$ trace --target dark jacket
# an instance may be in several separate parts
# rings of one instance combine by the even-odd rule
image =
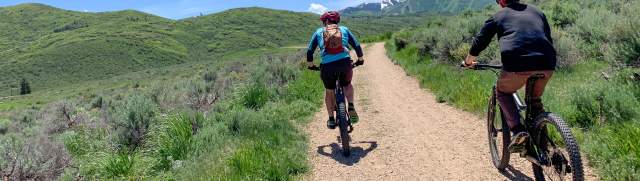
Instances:
[[[555,70],[556,64],[556,52],[553,46],[553,41],[551,35],[551,30],[545,15],[537,8],[531,5],[516,3],[505,7],[485,22],[484,26],[474,39],[470,51],[470,55],[477,56],[489,45],[493,36],[497,34],[500,43],[502,63],[505,71],[514,72],[545,70]]]

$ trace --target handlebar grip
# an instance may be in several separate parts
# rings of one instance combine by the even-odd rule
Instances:
[[[309,70],[316,71],[320,71],[320,67],[316,66],[312,66],[314,67],[308,67]]]

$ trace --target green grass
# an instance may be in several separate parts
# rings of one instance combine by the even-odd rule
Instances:
[[[22,109],[18,112],[7,112],[9,121],[2,121],[1,129],[19,126],[22,130],[11,130],[0,138],[0,145],[11,145],[9,138],[19,141],[8,150],[0,149],[2,153],[29,145],[23,140],[31,140],[40,135],[55,138],[47,141],[64,145],[66,151],[59,153],[69,155],[72,161],[59,178],[66,180],[75,180],[77,175],[87,179],[109,179],[122,180],[135,179],[170,180],[199,180],[209,178],[228,178],[234,180],[256,179],[291,180],[301,176],[309,170],[306,160],[307,147],[305,135],[300,128],[309,120],[321,104],[322,88],[316,72],[302,71],[298,64],[302,56],[290,49],[269,50],[248,52],[228,56],[216,62],[184,65],[184,69],[177,67],[173,70],[156,70],[173,76],[156,78],[142,76],[133,84],[103,92],[91,98],[71,96],[67,101],[71,111],[69,117],[73,120],[78,120],[73,126],[61,128],[60,132],[49,133],[51,125],[49,121],[61,121],[65,119],[58,104],[44,104],[35,108]],[[211,108],[195,108],[191,106],[191,89],[207,94],[215,92],[223,96]],[[49,155],[29,155],[18,153],[19,157],[47,158]],[[37,170],[61,169],[40,165],[33,174],[43,174]],[[202,84],[202,87],[193,87],[193,83]],[[103,104],[96,105],[100,98]]]

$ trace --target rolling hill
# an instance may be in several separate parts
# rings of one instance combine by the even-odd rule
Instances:
[[[0,9],[0,56],[0,97],[17,93],[19,79],[26,78],[34,91],[69,85],[86,81],[92,81],[144,70],[195,61],[211,61],[224,54],[256,48],[264,48],[304,44],[309,38],[311,32],[320,25],[316,15],[309,13],[300,13],[288,11],[259,8],[246,8],[234,9],[214,14],[178,20],[172,20],[132,10],[98,13],[88,13],[64,10],[41,4],[23,4]],[[415,17],[391,18],[361,18],[345,19],[345,24],[352,27],[360,37],[390,32],[417,25],[422,19]]]
[[[6,8],[0,11],[3,42],[8,42],[1,47],[0,60],[0,88],[9,85],[15,85],[15,81],[21,78],[25,78],[31,82],[34,88],[38,89],[86,80],[92,80],[110,77],[147,68],[176,64],[184,61],[188,55],[186,45],[177,39],[183,39],[170,20],[134,11],[123,11],[104,13],[83,13],[63,10],[39,4],[26,4]]]

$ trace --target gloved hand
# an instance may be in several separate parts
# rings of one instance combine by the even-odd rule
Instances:
[[[359,66],[364,64],[364,60],[363,57],[358,57],[358,59],[355,63],[356,66]]]

